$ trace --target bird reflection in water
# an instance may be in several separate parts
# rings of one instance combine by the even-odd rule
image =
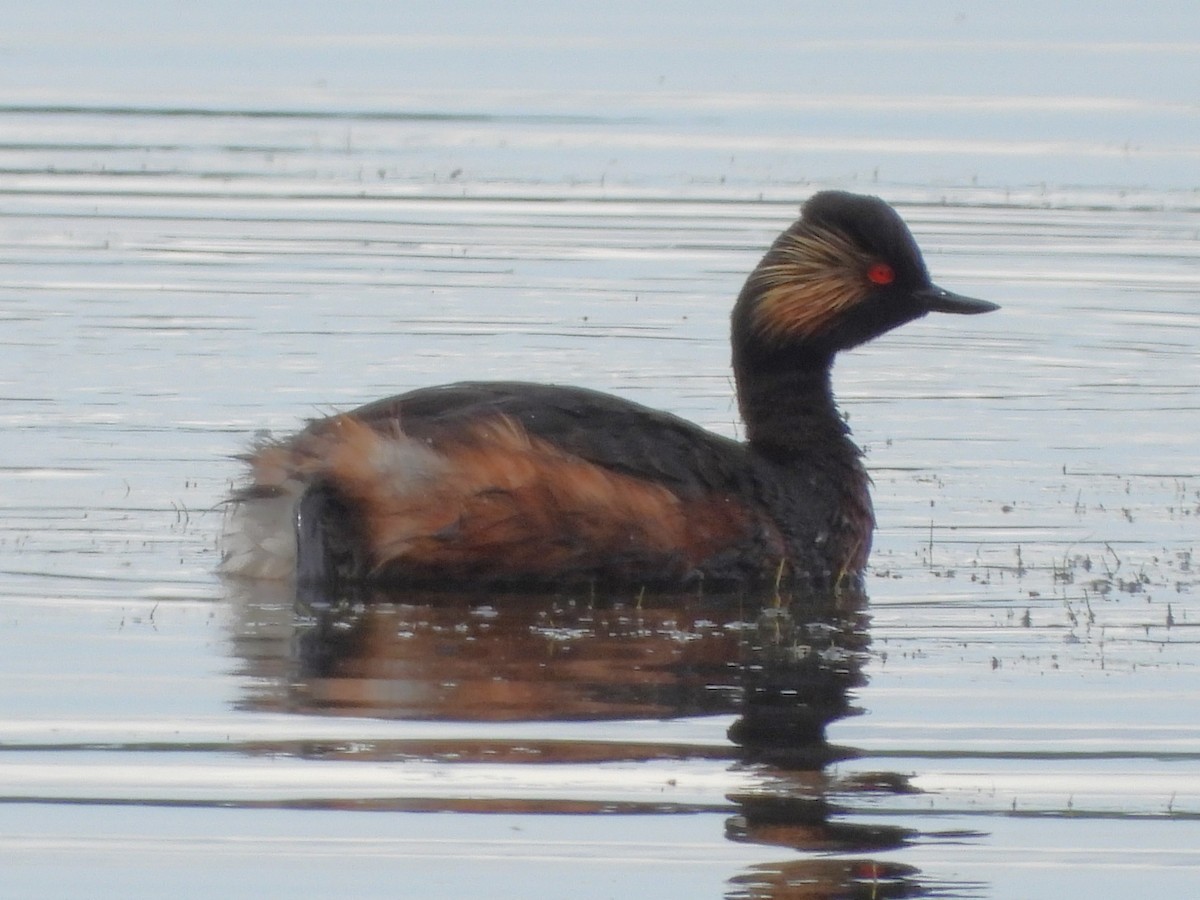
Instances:
[[[701,594],[623,596],[422,592],[372,589],[342,590],[335,594],[257,584],[233,584],[242,602],[235,643],[257,691],[244,702],[248,708],[314,714],[464,721],[659,719],[738,713],[729,736],[745,759],[821,765],[835,752],[825,745],[825,724],[853,713],[848,692],[863,681],[861,670],[868,643],[862,594],[851,590],[823,603]]]
[[[755,775],[752,789],[728,796],[727,839],[839,855],[837,860],[800,858],[748,869],[730,881],[731,897],[870,896],[916,896],[924,892],[912,868],[852,856],[902,847],[911,835],[902,828],[855,824],[836,800],[860,792],[904,790],[903,779],[872,778],[857,786],[827,771],[830,763],[856,753],[826,741],[826,726],[856,712],[852,691],[866,682],[862,669],[870,648],[865,594],[851,587],[824,598],[687,594],[628,596],[532,593],[447,593],[365,589],[330,593],[267,583],[231,583],[237,615],[233,643],[250,677],[242,708],[303,714],[485,723],[540,721],[662,720],[732,714],[726,746],[565,739],[533,746],[537,759],[549,763],[718,758]],[[393,755],[470,759],[473,752],[463,741],[411,741]],[[525,739],[507,755],[502,741],[488,743],[488,760],[529,759],[532,744]],[[486,808],[457,801],[444,808]]]

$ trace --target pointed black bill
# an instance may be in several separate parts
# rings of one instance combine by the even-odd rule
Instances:
[[[919,290],[914,292],[913,296],[922,304],[927,311],[961,314],[978,314],[993,311],[1000,308],[998,304],[957,294],[933,285],[928,288]]]

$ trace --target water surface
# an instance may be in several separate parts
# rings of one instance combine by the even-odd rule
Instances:
[[[1197,721],[1200,296],[1194,41],[1169,10],[1115,23],[1088,13],[1086,35],[1035,34],[1017,20],[957,16],[933,6],[921,18],[837,19],[803,35],[751,15],[731,26],[711,10],[583,29],[566,13],[526,28],[479,18],[463,33],[431,11],[405,30],[355,11],[335,28],[305,8],[280,29],[232,38],[225,22],[137,17],[137,28],[49,25],[27,10],[12,22],[0,144],[0,750],[0,845],[11,895],[267,894],[555,896],[735,896],[904,896],[1184,896],[1200,874],[1200,725]],[[841,359],[834,384],[872,472],[879,523],[867,594],[828,608],[755,598],[594,595],[300,598],[285,589],[224,584],[214,575],[222,502],[252,435],[413,387],[466,378],[530,378],[606,389],[737,435],[726,339],[729,306],[748,270],[810,192],[830,186],[878,193],[897,205],[916,233],[939,284],[1004,305],[992,317],[925,319]],[[849,52],[870,62],[831,82],[831,64]],[[674,50],[657,54],[663,22],[679,27]]]

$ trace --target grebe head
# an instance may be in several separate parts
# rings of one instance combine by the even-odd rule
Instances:
[[[834,191],[818,192],[803,205],[801,217],[778,238],[746,282],[733,312],[734,368],[739,372],[749,368],[772,370],[828,366],[837,351],[849,349],[929,312],[976,314],[998,309],[996,304],[955,294],[933,285],[913,235],[895,210],[879,198]]]

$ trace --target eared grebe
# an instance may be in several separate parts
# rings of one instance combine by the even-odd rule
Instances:
[[[835,355],[931,311],[972,314],[997,309],[995,304],[954,294],[933,285],[913,236],[895,211],[878,198],[824,191],[807,200],[800,219],[781,234],[749,277],[732,313],[732,360],[746,440],[738,443],[674,416],[589,389],[513,382],[470,382],[418,390],[315,421],[290,439],[260,443],[248,457],[252,481],[234,494],[222,567],[228,574],[326,584],[353,582],[436,585],[559,585],[584,582],[666,587],[701,581],[724,584],[797,578],[820,590],[862,576],[874,525],[866,471],[833,400],[829,372]]]

